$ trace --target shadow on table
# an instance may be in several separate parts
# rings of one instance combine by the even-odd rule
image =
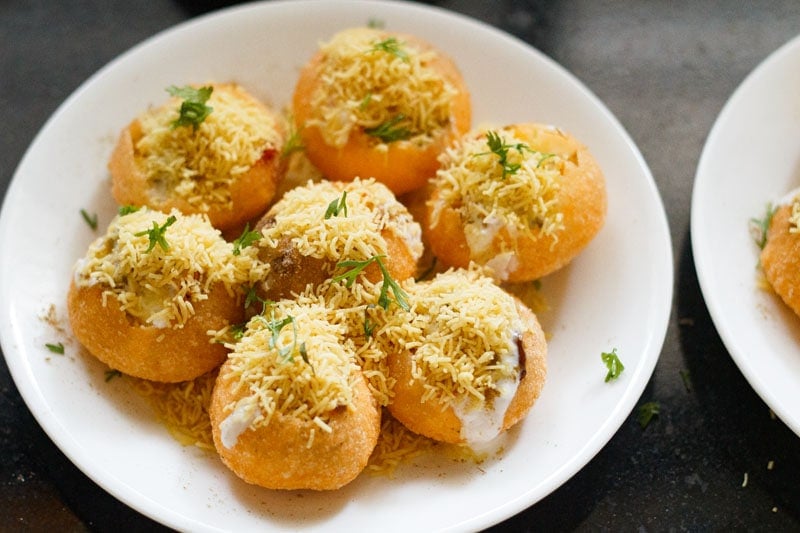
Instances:
[[[741,373],[719,337],[704,301],[696,274],[690,242],[687,235],[677,274],[676,304],[680,325],[680,341],[685,364],[690,373],[692,392],[697,398],[705,427],[712,430],[702,432],[711,438],[704,445],[709,446],[709,454],[719,458],[731,469],[738,469],[742,481],[729,496],[743,502],[761,499],[770,506],[764,510],[764,527],[773,530],[796,528],[800,514],[800,499],[797,493],[797,475],[800,470],[800,438],[772,414],[768,407],[755,392]]]

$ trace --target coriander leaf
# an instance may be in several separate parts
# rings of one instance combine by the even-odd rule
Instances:
[[[96,230],[98,226],[98,217],[96,213],[90,215],[85,209],[81,209],[80,212],[85,222],[89,225],[92,230]]]
[[[343,217],[347,217],[347,206],[346,201],[347,191],[343,191],[341,197],[333,200],[328,206],[325,212],[324,217],[326,220],[334,216],[339,216],[339,212],[343,212]]]
[[[749,221],[749,227],[751,235],[757,245],[762,250],[766,244],[768,231],[773,217],[777,209],[772,203],[768,203],[766,207],[766,212],[763,218],[751,218]]]
[[[165,235],[167,228],[176,222],[176,217],[171,215],[162,226],[159,226],[156,221],[153,221],[153,228],[151,229],[142,231],[134,234],[136,236],[142,236],[147,235],[149,240],[149,245],[145,252],[148,253],[154,249],[156,245],[160,246],[165,251],[169,250],[169,245],[165,238]]]
[[[296,152],[302,151],[306,148],[302,143],[302,137],[292,118],[289,118],[289,129],[288,134],[280,153],[280,158],[284,159]]]
[[[493,153],[498,156],[498,163],[502,170],[502,179],[504,179],[509,175],[516,174],[521,167],[520,163],[510,163],[508,160],[509,150],[513,149],[520,153],[526,151],[533,152],[525,143],[508,144],[498,133],[490,130],[486,134],[487,142],[490,152],[483,152],[474,155],[477,156],[486,155],[489,153]]]
[[[610,353],[604,352],[601,353],[601,358],[608,370],[607,374],[605,378],[605,382],[617,379],[624,369],[624,366],[618,357],[616,347]]]
[[[138,211],[140,208],[139,206],[129,205],[119,206],[118,212],[119,216],[124,216]]]
[[[388,53],[404,61],[408,62],[408,53],[401,48],[402,44],[396,37],[390,37],[374,44],[370,52],[378,52],[380,51]]]
[[[166,91],[171,95],[183,99],[179,111],[179,117],[170,124],[172,129],[184,126],[192,126],[195,131],[199,126],[207,117],[212,112],[213,108],[204,104],[210,97],[213,91],[213,87],[209,86],[203,87],[196,89],[190,86],[179,87],[171,86]]]
[[[368,338],[372,337],[375,328],[377,324],[373,323],[370,319],[368,314],[368,310],[374,306],[370,304],[365,307],[364,312],[364,332],[366,337]]]
[[[691,392],[692,388],[690,373],[688,370],[680,370],[679,373],[683,382],[683,384],[687,392]]]
[[[108,382],[117,377],[123,376],[122,375],[122,374],[119,370],[113,369],[112,369],[105,372],[105,381]]]
[[[405,115],[399,114],[394,117],[372,128],[365,128],[364,132],[368,135],[379,138],[382,142],[387,143],[407,139],[412,136],[411,130],[398,124],[406,119]]]
[[[52,352],[58,354],[63,354],[65,353],[65,349],[63,343],[59,342],[55,344],[47,343],[44,345]]]
[[[235,324],[230,326],[230,330],[233,339],[237,341],[242,339],[246,328],[246,321],[241,323]]]
[[[241,250],[257,242],[262,236],[260,232],[255,230],[251,231],[249,228],[249,223],[247,223],[242,233],[233,243],[233,255],[240,255]]]
[[[638,409],[638,421],[640,425],[644,430],[654,417],[660,414],[660,404],[656,401],[652,401],[642,404]]]
[[[383,20],[375,18],[370,18],[368,21],[367,26],[368,28],[377,29],[381,29],[385,27],[385,23]]]
[[[352,286],[359,274],[373,262],[377,264],[382,274],[383,280],[378,302],[383,309],[387,310],[391,303],[388,293],[391,289],[395,302],[400,307],[406,311],[410,309],[407,299],[407,294],[391,276],[382,260],[386,256],[377,255],[363,261],[351,260],[338,262],[335,268],[349,268],[350,270],[332,277],[332,281],[337,282],[345,280],[348,288]]]

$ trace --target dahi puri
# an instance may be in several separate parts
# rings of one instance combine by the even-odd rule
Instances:
[[[491,268],[500,281],[519,282],[537,279],[565,266],[594,238],[604,223],[607,202],[604,175],[589,150],[569,134],[555,128],[538,124],[518,124],[492,130],[474,131],[450,146],[442,156],[442,166],[430,185],[424,229],[426,240],[435,256],[446,266],[467,267],[472,261]]]
[[[366,261],[378,256],[389,274],[396,280],[403,280],[415,274],[418,261],[423,251],[420,226],[386,186],[371,179],[363,180],[357,178],[351,182],[336,182],[326,181],[311,183],[292,189],[273,205],[257,226],[263,236],[258,244],[261,259],[271,267],[263,284],[266,297],[274,300],[303,292],[308,285],[318,285],[333,276],[339,263],[346,261]],[[364,272],[373,281],[382,277],[378,264],[373,263]]]
[[[522,419],[538,397],[543,387],[546,371],[546,343],[544,334],[534,314],[522,303],[496,285],[492,279],[473,270],[451,270],[440,274],[432,280],[406,285],[411,309],[407,312],[397,312],[387,318],[389,324],[381,329],[387,345],[389,374],[396,380],[393,398],[388,408],[392,415],[410,430],[433,439],[450,443],[481,444],[490,441]]]
[[[224,231],[234,231],[262,215],[273,198],[281,175],[280,152],[284,143],[284,128],[276,114],[239,86],[232,84],[211,84],[212,93],[206,103],[211,111],[198,125],[175,125],[183,101],[175,96],[162,106],[144,112],[122,131],[109,163],[112,180],[112,193],[118,204],[146,206],[166,212],[174,208],[186,213],[207,214],[213,226]]]
[[[336,489],[350,482],[363,470],[376,444],[380,430],[381,413],[355,360],[353,345],[346,340],[345,327],[328,322],[329,311],[322,302],[298,304],[292,300],[281,300],[250,320],[243,335],[220,370],[209,409],[214,443],[223,462],[244,481],[268,488],[328,490]]]
[[[800,196],[796,196],[790,203],[781,205],[777,208],[772,216],[767,235],[766,241],[760,256],[761,265],[766,279],[774,290],[782,299],[796,314],[800,315],[800,270],[797,265],[800,254]]]
[[[452,60],[417,37],[370,28],[352,28],[338,33],[322,46],[301,72],[293,96],[293,109],[308,159],[332,180],[351,180],[355,177],[372,177],[385,184],[397,195],[422,187],[438,168],[437,156],[454,139],[471,128],[471,106],[469,93],[460,73]]]
[[[77,340],[94,356],[114,369],[136,377],[163,382],[177,382],[193,379],[219,366],[228,352],[222,344],[214,343],[207,332],[221,329],[244,320],[240,287],[263,275],[265,267],[255,259],[255,250],[247,249],[233,256],[232,248],[210,224],[205,216],[183,215],[176,210],[168,214],[142,208],[134,212],[118,215],[110,224],[105,235],[94,241],[83,258],[77,262],[68,295],[69,320]]]

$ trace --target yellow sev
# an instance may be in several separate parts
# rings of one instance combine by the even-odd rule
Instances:
[[[263,244],[270,247],[277,247],[280,240],[288,237],[301,255],[334,261],[347,260],[365,260],[377,255],[387,255],[387,245],[382,231],[394,233],[404,240],[412,254],[417,258],[422,255],[421,228],[406,209],[386,186],[371,179],[356,179],[348,183],[324,181],[290,189],[270,210],[268,216],[272,216],[274,223],[268,224],[262,229]],[[346,205],[346,215],[343,209],[339,214],[326,217],[326,211],[331,202],[340,202]]]
[[[430,141],[432,134],[449,125],[450,105],[457,90],[427,64],[436,57],[436,51],[423,51],[413,44],[382,30],[367,28],[352,28],[338,33],[327,43],[319,47],[323,57],[319,70],[320,85],[312,96],[313,115],[306,125],[319,127],[325,142],[332,146],[341,147],[347,143],[351,131],[356,128],[373,128],[401,117],[403,126],[409,129],[412,141],[423,144]]]
[[[516,380],[520,371],[515,341],[524,329],[513,298],[476,269],[466,270],[449,270],[438,275],[431,281],[415,283],[411,281],[406,285],[411,309],[407,313],[399,310],[386,316],[386,323],[376,335],[380,342],[388,343],[386,350],[399,350],[411,354],[412,376],[424,384],[423,401],[436,400],[444,404],[452,404],[466,398],[482,403],[490,403],[496,393],[499,382],[510,378]]]
[[[331,432],[327,423],[331,412],[340,407],[350,407],[353,402],[353,381],[358,374],[351,349],[344,342],[344,328],[327,320],[329,311],[323,302],[300,306],[292,300],[282,300],[269,306],[265,313],[251,318],[241,339],[233,346],[223,378],[233,384],[233,391],[240,398],[225,407],[229,413],[245,408],[255,413],[248,427],[266,426],[277,412],[312,422],[322,431]],[[309,446],[313,441],[313,429],[309,439]]]
[[[276,117],[263,105],[241,88],[232,84],[215,84],[207,105],[213,109],[196,130],[191,127],[171,127],[172,122],[178,118],[181,102],[180,98],[171,98],[167,104],[144,113],[137,118],[141,126],[142,136],[134,145],[138,164],[148,182],[153,199],[157,204],[173,194],[185,199],[190,205],[207,212],[212,204],[231,206],[230,185],[236,178],[249,170],[267,151],[280,149],[281,136],[278,132]]]
[[[792,200],[791,207],[791,212],[789,220],[789,229],[790,233],[800,233],[800,194]]]
[[[186,446],[195,446],[208,451],[214,450],[209,411],[211,395],[218,373],[214,371],[190,381],[175,383],[162,383],[126,376],[126,380],[136,392],[146,399],[160,421],[166,426],[170,433],[177,441]]]
[[[490,149],[486,131],[475,131],[445,150],[440,159],[442,165],[432,182],[440,194],[438,201],[433,207],[431,225],[436,226],[442,209],[448,207],[458,210],[464,225],[464,231],[473,259],[481,259],[484,252],[495,253],[490,249],[493,238],[501,228],[507,230],[512,238],[527,235],[532,237],[547,236],[557,241],[558,232],[564,229],[563,215],[560,211],[557,199],[560,178],[564,163],[563,157],[553,154],[546,154],[532,149],[509,128],[502,128],[495,131],[504,144],[508,167],[519,165],[515,171],[504,171],[499,155]]]
[[[253,283],[264,275],[267,266],[256,259],[257,250],[253,247],[246,248],[238,255],[232,255],[233,245],[225,241],[218,230],[213,228],[205,215],[184,215],[175,210],[168,214],[146,208],[142,208],[134,212],[116,216],[110,224],[105,235],[95,240],[90,246],[84,258],[77,262],[74,275],[76,284],[81,287],[100,284],[104,287],[103,298],[117,298],[122,310],[146,324],[162,328],[180,328],[194,313],[193,303],[205,299],[212,284],[222,283],[232,295],[243,284]],[[164,229],[163,238],[168,250],[157,244],[148,251],[151,243],[147,231],[153,231],[154,225]],[[169,217],[174,217],[174,223],[168,224]]]

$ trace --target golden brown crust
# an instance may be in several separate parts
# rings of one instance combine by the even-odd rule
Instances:
[[[790,220],[792,209],[790,205],[783,205],[776,210],[772,218],[768,232],[766,243],[761,253],[760,258],[765,277],[774,290],[781,298],[796,314],[800,315],[800,270],[797,265],[797,259],[800,255],[800,234],[790,232]]]
[[[243,309],[235,296],[229,295],[222,284],[213,285],[208,294],[208,299],[193,303],[195,313],[180,329],[160,328],[144,325],[121,310],[117,299],[109,296],[103,306],[103,285],[79,286],[72,282],[68,294],[68,309],[70,324],[76,338],[92,355],[112,368],[132,376],[159,382],[178,382],[193,379],[217,367],[225,360],[227,349],[221,344],[212,342],[206,331],[220,329],[232,323],[243,321]]]
[[[521,235],[514,239],[504,227],[496,235],[486,256],[494,257],[506,250],[516,250],[518,267],[508,272],[504,281],[518,282],[538,279],[563,267],[576,257],[596,235],[604,224],[607,206],[607,198],[604,176],[597,162],[586,147],[570,135],[540,124],[521,124],[513,126],[516,135],[527,141],[531,149],[545,153],[557,154],[567,161],[561,178],[557,198],[559,210],[563,215],[564,228],[557,233],[557,243],[545,235]],[[431,215],[440,197],[436,189],[432,189],[428,207],[428,222],[423,227],[426,239],[435,255],[446,265],[466,268],[473,259],[464,231],[464,224],[457,206],[445,206],[441,211],[436,225],[431,224]]]
[[[360,371],[354,385],[354,408],[341,407],[334,411],[328,424],[334,430],[328,434],[310,421],[302,421],[295,417],[276,413],[268,425],[243,431],[232,448],[227,448],[222,444],[220,425],[227,415],[224,407],[242,397],[234,391],[235,383],[225,379],[227,365],[223,365],[212,395],[210,414],[214,442],[223,463],[245,482],[272,489],[286,489],[335,490],[352,481],[364,469],[376,444],[380,430],[381,413],[377,403],[368,390],[366,381]],[[308,448],[309,432],[315,429],[312,445]]]
[[[301,71],[295,89],[293,99],[293,110],[305,146],[308,159],[330,180],[350,181],[357,177],[366,178],[372,177],[383,183],[398,195],[420,188],[434,175],[439,166],[438,157],[445,147],[457,137],[467,132],[471,126],[471,103],[469,91],[455,63],[440,51],[428,65],[439,73],[458,90],[451,107],[451,127],[441,131],[428,146],[420,147],[409,141],[397,141],[389,143],[386,150],[376,149],[375,138],[358,129],[352,132],[346,145],[340,148],[326,144],[318,126],[302,126],[312,115],[311,99],[319,83],[318,72],[324,56],[318,51]],[[413,36],[395,33],[388,33],[406,42],[410,42],[424,50],[432,49],[431,45]]]
[[[413,432],[440,441],[450,443],[461,443],[466,442],[461,435],[462,423],[451,406],[440,401],[433,400],[423,403],[422,399],[425,392],[423,381],[412,378],[411,353],[388,353],[388,362],[389,374],[396,379],[393,398],[388,407],[391,414]],[[525,371],[523,376],[504,416],[502,427],[503,431],[509,429],[524,417],[538,398],[544,385],[546,373],[546,361],[547,347],[544,333],[535,315],[522,302],[515,298],[515,302],[525,327],[521,341],[521,349],[524,353]]]
[[[164,199],[151,193],[151,186],[139,163],[135,148],[136,144],[143,134],[140,122],[137,118],[122,131],[111,155],[108,166],[112,180],[112,195],[119,205],[146,206],[166,213],[174,208],[185,214],[207,214],[213,226],[222,231],[240,231],[246,223],[262,215],[275,194],[284,169],[280,156],[276,148],[265,150],[261,158],[254,163],[247,172],[240,175],[231,183],[229,191],[231,200],[230,205],[211,203],[208,210],[202,210],[190,203],[184,198],[174,194]],[[215,88],[234,87],[228,84],[214,86]],[[278,127],[280,122],[276,120]]]

